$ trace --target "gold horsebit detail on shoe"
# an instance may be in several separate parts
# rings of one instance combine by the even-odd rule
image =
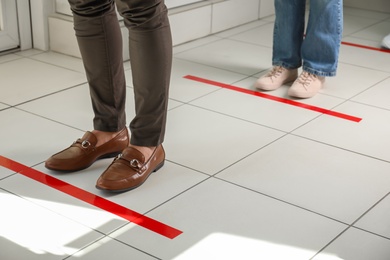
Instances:
[[[81,144],[81,146],[85,149],[86,149],[91,146],[91,144],[88,140],[84,140]]]
[[[130,165],[133,167],[138,169],[139,167],[140,169],[140,164],[138,160],[137,159],[133,159],[130,161]]]
[[[92,144],[87,140],[85,140],[81,142],[81,139],[77,139],[77,141],[74,141],[73,144],[79,143],[83,149],[85,149],[89,148]]]
[[[141,163],[136,159],[131,159],[130,161],[124,158],[123,158],[122,154],[118,154],[116,158],[114,159],[116,160],[120,159],[124,160],[128,162],[130,166],[136,169],[141,169]]]

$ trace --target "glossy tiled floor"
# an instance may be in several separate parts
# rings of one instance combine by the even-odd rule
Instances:
[[[100,192],[94,188],[96,179],[112,160],[108,159],[99,161],[89,168],[78,173],[60,174],[45,169],[42,164],[47,157],[68,145],[92,127],[92,112],[81,60],[55,53],[32,50],[0,56],[0,153],[3,157],[0,169],[0,259],[8,260],[29,259],[136,259],[197,260],[201,259],[354,260],[390,260],[390,53],[347,45],[342,45],[338,76],[327,80],[325,88],[314,98],[297,102],[361,118],[357,122],[248,94],[184,78],[189,75],[252,90],[254,81],[271,66],[271,53],[273,16],[200,40],[175,47],[166,142],[167,162],[164,168],[152,175],[144,185],[133,191],[114,195]],[[390,15],[346,8],[344,42],[376,47],[390,27]],[[153,225],[140,226],[141,222],[132,223],[114,213],[120,205],[183,232],[174,238],[165,237],[163,232],[149,230]],[[126,64],[128,83],[128,121],[133,117],[130,66]],[[77,198],[66,192],[66,185],[58,185],[57,179],[80,188],[81,195]],[[94,204],[101,197],[115,203],[113,208],[101,209]],[[11,166],[10,159],[33,169],[15,172]],[[267,94],[288,99],[285,87]],[[96,194],[91,203],[82,199]],[[38,178],[25,177],[27,171]]]

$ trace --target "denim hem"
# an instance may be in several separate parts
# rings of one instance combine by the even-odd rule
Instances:
[[[332,77],[336,76],[336,71],[330,72],[325,72],[316,70],[312,68],[306,67],[308,66],[303,66],[303,70],[315,75],[323,77]]]
[[[291,70],[292,69],[297,69],[301,67],[302,65],[303,64],[299,64],[296,66],[289,64],[288,64],[284,62],[273,62],[272,65],[275,66],[280,66],[287,69]]]

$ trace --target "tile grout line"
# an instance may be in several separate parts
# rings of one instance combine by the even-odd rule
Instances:
[[[381,235],[371,232],[365,230],[357,227],[354,227],[355,224],[367,214],[381,202],[388,196],[389,196],[390,192],[389,192],[367,210],[347,227],[347,228],[340,233],[334,238],[329,242],[314,255],[310,260],[312,259],[322,252],[346,232],[352,228],[356,228],[360,230],[377,236],[382,237]],[[389,240],[390,240],[390,238],[386,238]]]

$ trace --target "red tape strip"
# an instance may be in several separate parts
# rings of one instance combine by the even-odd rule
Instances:
[[[359,122],[363,119],[360,118],[341,113],[306,104],[302,103],[292,100],[278,97],[267,94],[260,92],[246,89],[214,81],[194,76],[188,75],[183,78],[195,81],[227,89],[233,90],[239,92],[256,96],[275,101],[295,106],[314,111],[333,116],[348,120],[355,122]]]
[[[60,180],[32,168],[26,166],[0,155],[0,165],[34,180],[67,194],[76,198],[120,217],[168,238],[173,239],[183,232],[150,218],[103,198]]]
[[[371,50],[377,51],[381,52],[390,53],[390,50],[389,49],[385,49],[379,48],[368,46],[358,44],[347,42],[341,42],[341,44],[354,47],[366,49]]]

